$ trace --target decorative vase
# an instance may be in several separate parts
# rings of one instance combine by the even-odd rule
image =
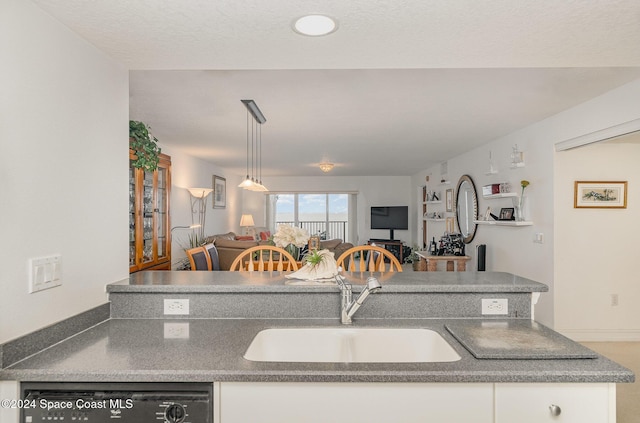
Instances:
[[[291,254],[295,260],[295,261],[299,261],[299,255],[300,249],[293,244],[290,244],[285,247],[285,250]]]
[[[526,196],[521,196],[518,203],[515,207],[516,220],[519,221],[525,221],[527,220],[528,210],[527,211],[528,203],[528,197]]]

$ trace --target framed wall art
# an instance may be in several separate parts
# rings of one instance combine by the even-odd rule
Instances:
[[[213,175],[213,194],[212,198],[213,204],[213,208],[226,208],[226,179],[217,175]]]
[[[453,210],[453,189],[448,189],[447,188],[445,197],[446,207],[446,212],[452,212]]]
[[[627,181],[575,181],[574,188],[574,208],[627,208]]]

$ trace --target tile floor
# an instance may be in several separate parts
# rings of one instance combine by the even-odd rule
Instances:
[[[634,372],[636,376],[636,383],[622,383],[617,385],[617,423],[640,423],[640,342],[583,342],[582,344],[610,359],[628,368]]]

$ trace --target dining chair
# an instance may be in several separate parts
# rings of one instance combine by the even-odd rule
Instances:
[[[296,271],[299,267],[296,261],[292,255],[282,248],[269,245],[261,245],[246,249],[234,260],[230,267],[229,271]]]
[[[402,272],[403,270],[399,260],[389,251],[381,247],[372,245],[363,245],[350,248],[340,255],[336,261],[338,266],[347,271],[372,272]],[[387,268],[385,259],[389,260],[389,267]]]
[[[212,270],[212,264],[211,257],[208,251],[205,247],[200,246],[186,250],[186,253],[189,259],[192,271],[200,271],[198,270],[208,271]]]
[[[219,271],[220,269],[219,258],[217,249],[213,243],[211,243],[203,245],[203,247],[207,252],[208,253],[211,264],[211,270],[215,271]]]

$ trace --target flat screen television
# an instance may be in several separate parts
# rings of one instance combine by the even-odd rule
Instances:
[[[371,206],[371,229],[385,229],[390,231],[390,240],[394,239],[394,229],[403,230],[408,230],[408,206]]]

